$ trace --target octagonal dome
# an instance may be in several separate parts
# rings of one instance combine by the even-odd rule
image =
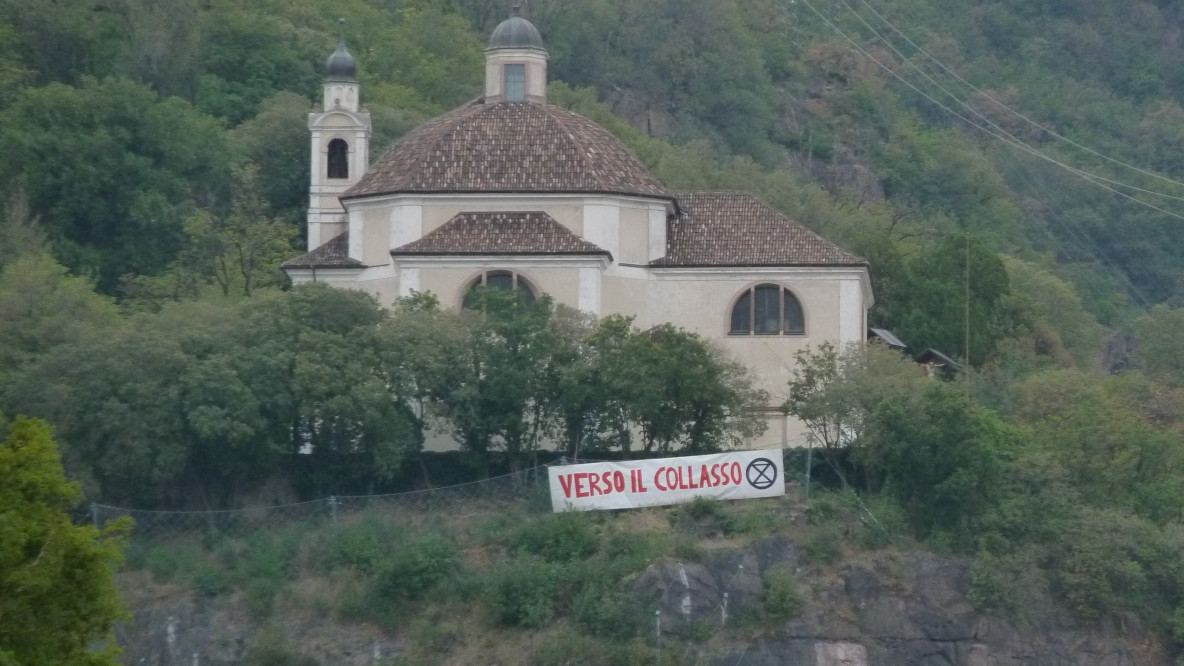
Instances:
[[[493,31],[488,45],[488,49],[513,48],[522,48],[543,49],[543,42],[540,34],[533,24],[521,16],[514,15],[499,24]]]
[[[506,103],[486,104],[479,100],[434,119],[413,130],[392,146],[342,198],[351,199],[395,193],[590,193],[632,195],[673,200],[672,196],[648,171],[637,157],[609,132],[588,119],[556,106],[533,103]]]

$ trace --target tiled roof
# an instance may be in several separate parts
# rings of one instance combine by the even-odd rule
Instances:
[[[543,211],[524,212],[467,212],[458,214],[443,225],[415,241],[390,251],[394,255],[610,255],[607,251],[577,236]]]
[[[480,99],[421,125],[392,146],[342,198],[346,199],[396,193],[504,192],[509,193],[600,193],[637,195],[670,199],[671,195],[615,136],[588,119],[558,107],[536,103],[506,103],[486,104]]]
[[[866,265],[866,261],[842,249],[784,215],[753,195],[734,192],[693,192],[676,195],[682,213],[668,224],[667,256],[651,263],[655,266],[841,266]]]
[[[282,268],[333,268],[364,267],[363,263],[348,256],[349,240],[348,231],[345,231],[324,244],[300,256],[283,263]]]

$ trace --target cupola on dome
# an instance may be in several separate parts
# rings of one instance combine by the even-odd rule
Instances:
[[[344,37],[342,37],[335,52],[331,54],[326,62],[326,77],[331,80],[356,81],[357,69],[357,60],[347,51],[345,46]]]
[[[513,48],[520,48],[543,49],[543,42],[540,34],[532,23],[515,13],[514,15],[499,24],[492,33],[488,46],[489,49]]]

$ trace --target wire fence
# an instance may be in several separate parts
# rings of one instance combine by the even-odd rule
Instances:
[[[462,556],[492,557],[479,565],[481,582],[469,590],[494,615],[507,611],[497,604],[523,604],[510,609],[520,626],[543,626],[531,613],[535,604],[565,604],[566,622],[582,628],[584,638],[551,645],[555,663],[598,663],[581,661],[581,641],[595,635],[599,651],[612,643],[598,639],[623,629],[631,638],[610,648],[618,651],[607,661],[644,664],[741,664],[756,657],[735,633],[752,627],[752,618],[767,612],[769,562],[741,549],[706,552],[698,545],[719,535],[696,532],[702,525],[688,518],[689,532],[623,584],[620,580],[593,594],[595,575],[576,571],[583,563],[576,559],[569,568],[523,558],[470,533],[484,523],[491,531],[514,532],[531,523],[557,524],[539,514],[551,513],[547,465],[469,483],[385,495],[336,495],[307,502],[215,511],[139,510],[94,503],[85,517],[99,526],[125,515],[133,520],[125,581],[142,585],[146,575],[164,585],[180,585],[196,598],[244,606],[249,615],[273,617],[273,607],[299,595],[289,588],[296,575],[322,575],[329,567],[372,567],[365,584],[382,588],[373,591],[346,587],[325,602],[335,614],[382,625],[372,605],[416,604],[400,586],[421,583],[430,574],[433,554],[414,550],[426,535],[456,535],[465,531],[468,552]],[[161,664],[239,663],[246,653],[241,650],[229,659],[210,639],[228,630],[210,625],[196,626],[188,613],[158,600],[152,610],[137,610],[136,622],[119,629],[129,663]],[[446,620],[427,624],[441,626],[389,627],[367,633],[345,621],[333,646],[322,645],[314,658],[290,663],[394,665],[416,663],[435,653],[446,653],[464,638],[448,637],[449,630],[464,633]],[[800,513],[805,470],[798,459],[786,456],[786,478],[791,498],[728,505],[734,515],[720,523],[723,513],[708,515],[721,524],[752,519],[786,522]],[[288,629],[277,654],[301,655],[302,637]],[[883,529],[862,503],[851,510],[857,522]],[[568,585],[575,597],[555,602],[556,586]],[[525,590],[508,592],[499,586],[509,580]],[[389,563],[403,557],[411,573]],[[627,541],[615,544],[626,556],[632,547]]]
[[[90,503],[88,519],[97,528],[102,528],[107,522],[123,517],[129,517],[133,520],[132,541],[147,541],[195,534],[232,536],[289,523],[325,524],[333,528],[350,515],[369,509],[413,509],[417,511],[447,511],[459,505],[488,504],[528,501],[530,509],[549,510],[549,498],[547,494],[547,465],[542,465],[517,472],[462,484],[396,493],[369,495],[336,495],[309,501],[235,509],[182,511],[136,509],[96,503]]]

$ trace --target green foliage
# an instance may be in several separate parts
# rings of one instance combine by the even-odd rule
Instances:
[[[0,139],[11,154],[36,155],[37,159],[7,160],[0,168],[0,177],[9,187],[20,184],[53,243],[56,255],[72,270],[97,274],[99,288],[110,292],[124,273],[158,273],[173,259],[181,245],[181,223],[200,203],[224,193],[229,175],[230,150],[220,125],[178,98],[160,99],[148,88],[126,79],[87,79],[77,88],[59,84],[25,89],[0,116]]]
[[[953,545],[967,546],[980,520],[1000,498],[1000,486],[1021,433],[1015,427],[1005,423],[993,412],[971,404],[958,388],[941,382],[931,382],[921,393],[883,402],[876,409],[873,423],[860,450],[860,457],[870,474],[879,477],[878,486],[902,504],[912,528],[919,534],[951,539]]]
[[[677,449],[690,454],[722,450],[763,432],[765,425],[757,412],[767,404],[766,392],[754,387],[747,369],[731,359],[726,359],[697,335],[668,324],[663,324],[643,332],[632,334],[623,344],[616,364],[611,367],[613,382],[625,400],[625,414],[641,431],[643,449],[647,452],[670,452]]]
[[[89,525],[73,526],[68,513],[80,498],[80,485],[65,480],[48,424],[19,417],[8,428],[0,449],[0,548],[0,662],[35,664],[115,664],[118,653],[111,624],[127,616],[114,585],[113,567],[120,561],[130,521],[125,519],[110,523],[101,530]]]
[[[555,515],[547,516],[529,523],[522,528],[513,540],[513,544],[516,548],[538,556],[549,562],[567,562],[583,560],[593,555],[598,547],[598,538],[593,517],[586,512],[566,512]]]
[[[765,572],[762,578],[765,590],[764,607],[765,614],[770,618],[777,621],[783,621],[794,617],[799,613],[803,603],[803,599],[796,580],[792,574],[786,571],[776,569],[772,569]]]
[[[822,447],[821,453],[827,457],[845,487],[849,482],[843,471],[842,451],[851,447],[860,447],[865,430],[870,427],[874,411],[885,401],[901,398],[921,389],[925,376],[918,366],[905,356],[882,345],[851,345],[841,349],[828,341],[815,347],[803,349],[795,354],[794,375],[788,386],[788,397],[782,408],[805,424],[811,445]]]
[[[535,557],[528,556],[517,558],[490,574],[485,596],[486,602],[498,622],[505,625],[538,628],[549,622],[557,610],[559,591],[570,578],[565,565],[547,562]]]
[[[1184,309],[1161,305],[1156,307],[1136,322],[1136,358],[1141,369],[1147,374],[1178,388],[1184,388],[1184,360],[1179,352],[1184,341]]]
[[[260,632],[250,646],[243,659],[244,666],[317,666],[321,663],[310,656],[302,655],[288,647],[289,641],[277,630],[272,629]]]
[[[378,570],[376,592],[383,598],[403,598],[413,600],[421,599],[455,575],[460,567],[459,552],[455,543],[446,537],[429,534],[406,540],[395,550],[389,554]]]

